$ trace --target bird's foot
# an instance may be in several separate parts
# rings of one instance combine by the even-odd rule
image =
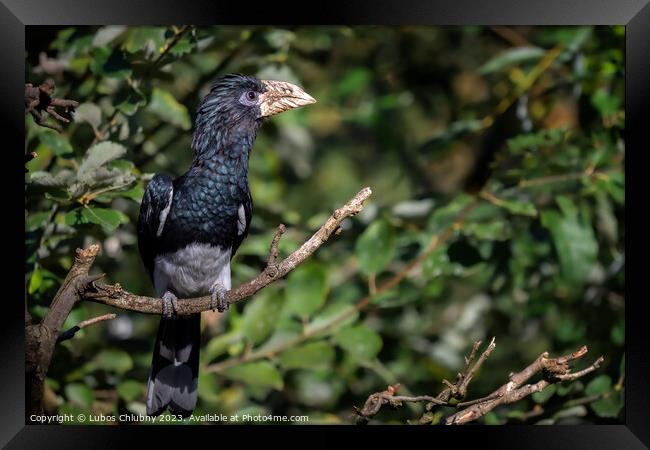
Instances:
[[[178,306],[177,297],[171,291],[166,291],[162,297],[162,314],[164,318],[168,319],[172,319],[177,317]]]
[[[228,290],[219,283],[214,283],[210,289],[211,299],[210,308],[214,311],[215,309],[220,312],[223,312],[228,309],[230,303],[226,300],[225,295]]]

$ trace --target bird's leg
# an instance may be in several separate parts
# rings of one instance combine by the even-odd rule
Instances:
[[[176,318],[177,314],[178,307],[177,298],[175,294],[170,291],[166,291],[162,297],[162,314],[164,318],[169,319]]]
[[[211,299],[210,307],[214,311],[215,307],[219,312],[223,312],[228,309],[230,303],[226,300],[225,295],[228,290],[224,286],[218,282],[216,282],[210,287]]]

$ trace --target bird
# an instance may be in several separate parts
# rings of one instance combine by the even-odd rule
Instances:
[[[162,311],[147,383],[146,411],[149,416],[158,416],[168,409],[171,414],[188,417],[196,407],[200,348],[200,314],[177,315],[177,299],[211,295],[211,308],[223,312],[229,307],[224,295],[231,287],[230,262],[248,233],[252,217],[253,201],[248,182],[249,159],[259,127],[269,116],[317,102],[296,84],[273,80],[260,80],[250,75],[228,74],[214,81],[208,94],[198,104],[192,141],[193,159],[188,171],[174,179],[166,173],[155,174],[146,187],[140,209],[137,227],[139,253],[157,294],[162,300]]]

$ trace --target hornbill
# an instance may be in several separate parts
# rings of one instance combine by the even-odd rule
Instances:
[[[200,341],[200,314],[181,316],[176,315],[177,299],[212,295],[212,307],[222,312],[229,307],[224,295],[231,287],[230,261],[249,231],[253,204],[247,178],[249,157],[258,129],[266,117],[294,108],[313,103],[314,99],[300,88],[288,82],[258,80],[250,75],[230,74],[216,80],[198,108],[192,145],[194,156],[189,170],[174,180],[168,174],[157,174],[148,184],[142,200],[137,230],[140,255],[153,283],[156,294],[163,299],[163,310],[158,330],[149,377],[146,403],[147,415],[157,416],[167,408],[174,414],[188,417],[196,406]]]

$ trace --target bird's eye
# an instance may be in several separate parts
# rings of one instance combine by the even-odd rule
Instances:
[[[240,98],[240,102],[245,105],[250,106],[255,105],[257,102],[258,97],[258,93],[254,91],[246,91],[248,92],[244,92]]]

